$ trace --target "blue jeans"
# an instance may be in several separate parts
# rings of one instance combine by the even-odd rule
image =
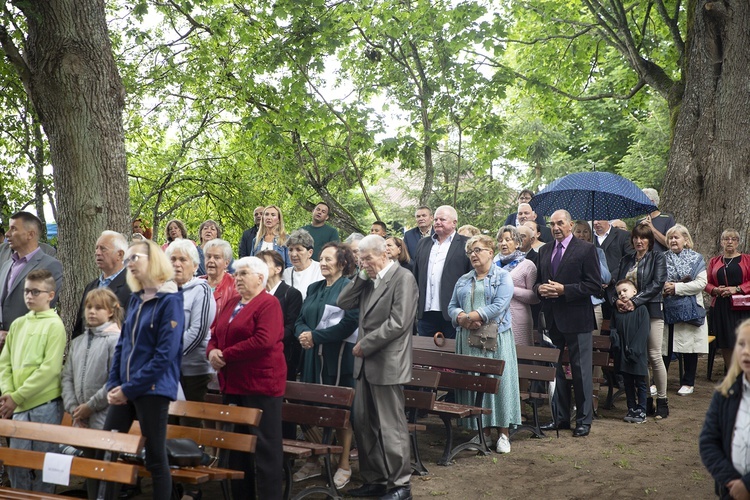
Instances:
[[[647,390],[646,377],[641,375],[634,375],[626,373],[622,373],[625,387],[626,397],[628,409],[634,409],[638,406],[641,410],[646,411],[647,399]]]
[[[12,419],[18,421],[42,423],[60,425],[63,414],[62,399],[58,398],[26,411],[14,413]],[[8,474],[13,488],[53,494],[56,485],[42,482],[42,471],[15,467],[8,467]],[[52,452],[57,453],[59,449],[59,444],[21,439],[9,438],[9,447],[13,449],[30,450],[48,453]]]

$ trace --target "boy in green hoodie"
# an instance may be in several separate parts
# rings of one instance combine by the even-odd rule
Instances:
[[[61,375],[66,334],[62,321],[50,305],[55,296],[55,281],[51,272],[44,269],[30,271],[25,280],[24,299],[29,312],[12,323],[0,356],[0,418],[41,423],[60,424],[63,411],[61,396]],[[20,489],[54,493],[55,485],[42,482],[42,472],[29,469],[8,467],[8,472],[12,487]],[[58,444],[10,438],[10,448],[48,452],[55,452]]]

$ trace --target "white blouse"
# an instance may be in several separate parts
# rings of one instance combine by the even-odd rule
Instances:
[[[742,378],[742,398],[737,413],[732,441],[732,453],[731,451],[732,462],[736,470],[743,476],[750,472],[750,383],[744,375]]]

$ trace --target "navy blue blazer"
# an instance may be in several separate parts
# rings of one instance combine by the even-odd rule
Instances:
[[[556,274],[552,274],[551,259],[556,240],[548,243],[539,248],[537,279],[533,289],[541,299],[541,311],[545,313],[546,326],[550,329],[555,325],[560,333],[580,333],[592,331],[597,328],[590,296],[600,294],[602,282],[598,256],[594,245],[573,237],[566,250],[558,267]],[[537,288],[550,280],[563,284],[565,289],[563,296],[556,298],[542,298]]]

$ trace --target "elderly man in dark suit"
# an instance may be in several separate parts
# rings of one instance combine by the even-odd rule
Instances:
[[[542,307],[551,340],[561,350],[568,346],[576,405],[576,425],[572,436],[581,437],[589,434],[593,416],[592,357],[592,332],[595,328],[594,312],[590,297],[600,292],[602,282],[596,248],[591,244],[573,237],[573,222],[569,213],[564,210],[555,211],[550,220],[554,241],[546,244],[539,250],[539,268],[534,289],[541,300]],[[570,386],[560,363],[558,362],[555,391],[553,397],[553,409],[555,421],[543,429],[570,429]]]
[[[412,355],[412,332],[417,304],[417,283],[410,272],[388,258],[384,239],[377,235],[370,235],[359,241],[360,261],[362,269],[342,291],[338,300],[339,307],[346,309],[359,309],[359,333],[353,352],[355,357],[354,374],[356,381],[356,394],[353,407],[354,430],[359,449],[360,472],[365,483],[361,486],[346,493],[351,496],[362,497],[376,496],[388,500],[411,499],[410,479],[411,475],[409,436],[406,419],[403,386],[411,380]]]
[[[42,223],[35,215],[23,211],[12,214],[6,236],[9,246],[12,251],[11,259],[0,265],[0,343],[4,342],[7,331],[14,320],[28,312],[24,298],[24,281],[29,272],[36,269],[47,269],[52,273],[56,283],[56,295],[51,304],[53,308],[60,293],[62,281],[62,267],[59,261],[43,252],[39,245],[39,236],[42,230]]]
[[[85,328],[83,323],[85,299],[88,293],[95,288],[108,287],[116,296],[125,314],[131,293],[126,281],[126,273],[123,263],[124,255],[128,247],[128,243],[125,237],[118,232],[106,230],[102,232],[96,243],[95,250],[95,262],[101,272],[99,277],[87,284],[84,290],[72,334],[72,339],[83,333]]]
[[[442,332],[446,338],[455,338],[455,328],[448,313],[448,306],[457,280],[472,269],[470,262],[465,252],[466,237],[456,233],[457,215],[455,208],[448,206],[441,206],[435,211],[434,222],[434,233],[431,238],[424,238],[419,242],[416,255],[413,259],[413,272],[419,286],[419,302],[417,312],[418,324],[417,328],[420,336],[432,336],[437,332]]]

